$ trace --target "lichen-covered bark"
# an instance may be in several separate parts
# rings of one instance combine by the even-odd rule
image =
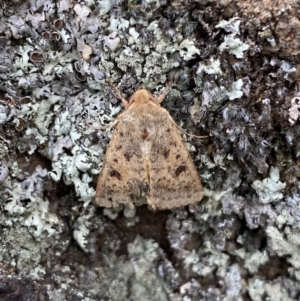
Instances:
[[[0,2],[0,126],[0,263],[1,300],[185,300],[296,300],[300,294],[300,260],[300,187],[299,54],[299,3],[295,1],[237,1],[231,0],[185,1],[150,0],[146,1],[94,0],[77,2],[69,0],[22,0]],[[102,209],[94,203],[96,182],[111,132],[92,129],[87,123],[102,127],[114,120],[123,107],[104,78],[109,77],[126,99],[142,85],[158,96],[175,70],[174,84],[163,103],[177,123],[190,133],[209,136],[205,139],[193,139],[187,136],[187,143],[204,186],[205,197],[199,204],[171,211],[153,211],[145,205],[136,208]]]

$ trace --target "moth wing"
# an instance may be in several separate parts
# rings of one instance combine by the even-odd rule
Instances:
[[[152,142],[150,157],[150,164],[149,169],[150,177],[149,192],[147,198],[148,203],[153,207],[159,209],[170,209],[196,203],[200,201],[203,197],[203,187],[197,170],[191,157],[186,145],[181,136],[173,119],[165,109],[161,108],[161,116],[157,117],[157,133]]]
[[[145,191],[148,204],[157,209],[170,209],[195,203],[203,199],[203,190],[199,175],[187,148],[179,132],[175,123],[167,111],[153,103],[149,102],[144,106],[135,107],[133,106],[118,117],[118,122],[109,144],[98,180],[96,192],[96,201],[100,206],[109,207],[116,207],[122,203],[131,205],[139,199]]]
[[[96,191],[96,203],[101,206],[106,207],[118,207],[120,203],[132,205],[132,202],[138,199],[142,192],[145,181],[145,175],[144,160],[140,144],[135,133],[138,131],[136,123],[133,122],[129,112],[124,112],[118,117],[119,121],[115,128],[106,152],[102,168],[99,175]]]

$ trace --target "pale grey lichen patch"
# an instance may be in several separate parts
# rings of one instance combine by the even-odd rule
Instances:
[[[266,283],[262,280],[258,278],[252,278],[249,284],[249,294],[252,300],[255,301],[259,301],[264,299],[265,297],[275,301],[285,300],[292,301],[293,299],[289,297],[288,290],[288,288],[285,288],[284,285],[280,283],[275,281],[272,283],[273,282]]]
[[[89,210],[88,214],[83,215],[77,218],[77,219],[74,225],[73,236],[76,241],[80,247],[84,250],[86,250],[86,246],[87,242],[86,237],[89,233],[89,229],[90,223],[89,219],[94,215],[94,211],[95,211],[93,207],[90,207]]]
[[[134,242],[128,246],[128,250],[131,264],[134,271],[133,280],[131,283],[131,291],[130,298],[137,300],[141,298],[144,300],[168,300],[167,292],[164,284],[162,280],[159,276],[156,269],[154,269],[153,263],[157,261],[161,257],[159,253],[159,248],[157,243],[150,240],[144,240],[139,237],[137,237]],[[156,287],[155,292],[148,289],[154,285]]]
[[[245,254],[244,260],[245,258],[245,266],[251,274],[256,275],[254,274],[258,272],[259,267],[267,263],[269,259],[269,257],[266,251],[262,252],[258,251],[253,252],[255,253]]]
[[[47,171],[40,168],[37,168],[36,172],[34,173],[20,184],[15,183],[10,187],[5,189],[10,196],[6,201],[6,203],[3,208],[7,215],[7,220],[2,219],[2,223],[9,226],[19,223],[28,228],[28,230],[34,237],[39,238],[45,235],[47,236],[58,235],[62,230],[62,224],[56,215],[49,212],[49,201],[43,198],[43,187],[42,180],[47,176]]]
[[[113,1],[111,0],[100,0],[99,2],[100,8],[100,12],[101,16],[102,14],[106,14],[111,10],[113,3]]]
[[[222,69],[221,71],[220,60],[218,59],[214,59],[213,57],[203,63],[200,63],[197,69],[196,74],[200,74],[203,72],[205,72],[207,74],[218,74],[222,75]]]
[[[216,26],[216,28],[223,28],[226,32],[235,34],[239,34],[239,28],[241,21],[241,19],[237,17],[234,17],[227,21],[225,20],[221,20]]]
[[[230,34],[224,37],[224,41],[220,46],[219,48],[222,53],[225,50],[232,54],[236,56],[236,58],[243,58],[244,52],[245,51],[249,49],[249,45],[243,43],[240,39],[235,37],[239,32],[239,28],[241,21],[237,17],[233,18],[228,21],[222,20],[217,26],[216,24],[216,28],[223,28],[225,31],[230,33]]]
[[[231,100],[242,97],[243,93],[242,89],[243,83],[242,79],[240,79],[232,83],[232,90],[227,92],[227,97],[228,95],[229,100]]]
[[[54,236],[50,237],[45,237],[38,243],[34,237],[27,231],[26,227],[22,227],[20,223],[15,223],[15,227],[9,227],[3,228],[1,237],[2,247],[0,250],[0,261],[8,263],[12,266],[16,267],[21,271],[21,275],[29,275],[36,280],[42,280],[45,275],[45,268],[43,265],[43,259],[47,258],[49,265],[56,258],[58,258],[65,252],[69,245],[70,239],[65,239],[58,240]],[[3,222],[1,216],[1,224]]]
[[[299,233],[295,232],[293,234],[289,233],[292,230],[288,229],[287,228],[287,232],[288,236],[286,240],[285,236],[285,233],[281,233],[277,228],[273,226],[269,226],[268,228],[267,226],[266,232],[268,236],[268,241],[270,248],[276,252],[279,256],[282,256],[289,255],[288,261],[294,268],[299,269],[300,267],[300,257],[299,253],[300,249],[299,244]]]
[[[9,175],[9,170],[7,166],[5,165],[1,166],[0,167],[0,185],[3,187],[9,187],[10,185],[8,177]]]
[[[36,112],[35,124],[38,129],[41,133],[41,134],[46,135],[48,132],[48,128],[51,122],[52,122],[52,118],[54,115],[54,113],[49,113],[51,106],[56,104],[56,103],[60,101],[65,101],[59,96],[52,95],[47,99],[43,100],[36,108],[34,108]]]
[[[289,116],[288,120],[291,125],[294,126],[298,120],[300,115],[300,98],[299,96],[295,96],[297,97],[292,98],[291,103],[291,107],[289,109]]]
[[[253,182],[252,186],[256,191],[259,197],[259,200],[264,204],[274,201],[277,201],[283,198],[282,190],[286,187],[286,184],[281,182],[280,180],[279,173],[279,169],[276,167],[271,167],[270,172],[270,177],[265,179],[262,181],[257,180]]]
[[[81,198],[86,204],[90,202],[92,198],[95,194],[95,191],[88,185],[93,179],[87,174],[82,177],[80,176],[81,172],[86,171],[90,169],[91,165],[88,161],[86,153],[82,154],[77,146],[72,149],[73,155],[74,156],[70,156],[64,153],[60,158],[58,162],[54,163],[54,171],[49,173],[53,180],[60,181],[62,174],[64,182],[68,185],[74,184],[77,195],[81,197]]]
[[[234,264],[229,267],[222,268],[218,271],[218,275],[222,277],[224,277],[225,281],[224,280],[224,285],[226,288],[226,296],[223,300],[232,300],[234,299],[239,300],[243,300],[241,297],[242,292],[244,288],[244,285],[243,285],[241,272],[239,267],[238,264]]]
[[[193,41],[186,39],[182,41],[179,46],[179,53],[182,58],[187,61],[192,59],[196,57],[195,56],[197,53],[198,55],[200,54],[200,50],[196,47],[195,46]]]
[[[243,58],[244,54],[245,51],[248,50],[249,46],[241,41],[240,39],[236,38],[235,38],[231,35],[229,35],[224,38],[224,42],[220,45],[220,51],[222,52],[225,50],[232,54],[236,56],[236,58]]]
[[[120,44],[120,39],[117,35],[119,34],[115,31],[108,35],[109,36],[104,37],[104,48],[107,52],[108,48],[111,51],[115,51],[119,48]]]
[[[107,216],[109,219],[114,220],[118,217],[119,212],[117,208],[117,210],[109,208],[104,208],[103,211],[104,216]]]

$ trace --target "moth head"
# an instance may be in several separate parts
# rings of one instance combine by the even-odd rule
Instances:
[[[138,90],[130,97],[129,101],[129,105],[133,104],[134,103],[142,103],[151,101],[155,101],[155,99],[153,95],[148,91],[145,89],[143,88]]]

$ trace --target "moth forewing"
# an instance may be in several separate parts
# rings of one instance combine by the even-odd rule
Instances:
[[[106,207],[116,207],[123,203],[132,206],[137,202],[142,191],[147,187],[146,193],[147,203],[155,209],[171,209],[199,202],[203,197],[203,189],[199,175],[187,148],[174,121],[166,109],[162,108],[159,104],[162,100],[162,96],[156,99],[145,89],[140,89],[132,95],[125,111],[118,117],[118,121],[108,147],[98,180],[96,192],[96,201],[98,205]]]

